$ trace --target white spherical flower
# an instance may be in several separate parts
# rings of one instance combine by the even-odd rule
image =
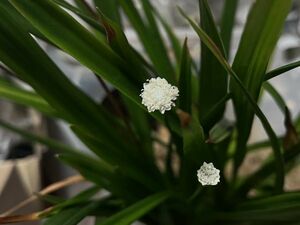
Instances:
[[[175,101],[179,95],[179,91],[178,88],[168,83],[166,79],[157,77],[159,78],[152,78],[145,83],[144,83],[143,87],[142,92],[140,95],[142,98],[142,104],[146,106],[149,112],[153,112],[157,110],[159,110],[163,115],[166,111],[171,110],[171,108],[176,105],[173,101]]]
[[[206,185],[217,185],[220,181],[220,170],[216,169],[213,164],[214,163],[208,163],[204,162],[203,164],[197,172],[198,180],[201,184],[205,186]]]

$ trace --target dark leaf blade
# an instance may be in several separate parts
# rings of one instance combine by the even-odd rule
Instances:
[[[99,0],[93,0],[96,7],[98,7],[108,18],[112,20],[119,25],[121,25],[121,17],[119,11],[119,7],[118,0],[111,0],[107,1]]]
[[[111,145],[107,145],[104,141],[85,132],[77,127],[72,127],[72,129],[77,136],[100,158],[112,165],[120,167],[124,172],[127,176],[141,183],[147,188],[152,190],[156,190],[160,188],[159,180],[159,176],[157,173],[153,174],[153,168],[150,167],[147,161],[142,162],[138,161],[141,156],[143,156],[142,153],[135,156],[134,147],[130,146],[129,148],[124,146],[123,148],[116,148]],[[153,178],[156,174],[158,177]],[[122,151],[119,150],[122,149]]]
[[[170,193],[166,192],[161,192],[163,193],[154,194],[150,196],[145,198],[123,210],[109,218],[102,223],[97,224],[99,225],[127,225],[137,220],[145,214],[166,200],[170,195]]]
[[[276,173],[276,189],[279,193],[282,190],[284,182],[284,160],[281,151],[281,146],[279,141],[272,127],[264,114],[258,106],[256,102],[243,84],[242,82],[236,74],[232,69],[226,60],[223,56],[221,52],[214,43],[204,31],[179,8],[182,15],[187,19],[198,35],[219,61],[223,66],[236,84],[237,86],[248,101],[257,116],[260,120],[264,128],[270,139],[273,148],[273,152],[275,157]]]
[[[54,2],[64,8],[68,10],[69,10],[77,15],[88,24],[92,27],[99,31],[100,32],[104,34],[104,30],[97,21],[96,18],[94,18],[87,14],[82,10],[72,5],[64,0],[51,0]]]
[[[230,51],[231,41],[232,33],[234,25],[237,7],[238,7],[239,0],[226,0],[224,4],[223,12],[222,12],[221,31],[221,35],[223,42],[226,54],[229,55]]]
[[[253,99],[257,101],[261,87],[269,61],[275,47],[291,5],[291,0],[264,0],[255,2],[248,16],[247,22],[245,27],[235,59],[232,68],[239,77],[244,85],[251,95]],[[254,116],[254,112],[238,86],[235,82],[231,82],[230,88],[233,93],[233,98],[235,113],[237,118],[238,136],[238,142],[235,157],[235,173],[243,161],[246,153],[246,148],[245,148],[251,129]]]
[[[36,1],[32,0],[26,1],[11,0],[10,2],[37,28],[52,41],[65,51],[71,55],[84,65],[108,81],[123,93],[138,104],[140,104],[138,96],[138,88],[128,81],[122,73],[120,68],[125,68],[125,62],[106,45],[100,41],[83,27],[78,22],[52,2],[47,0],[45,1]]]
[[[191,85],[192,77],[191,79],[192,74],[192,70],[191,66],[192,64],[190,54],[188,49],[187,40],[186,38],[185,40],[181,57],[180,69],[179,84],[179,91],[180,95],[179,100],[179,108],[188,113],[191,114],[192,100],[192,83]]]
[[[180,42],[176,34],[172,29],[172,28],[167,22],[159,13],[156,9],[153,9],[155,13],[156,16],[161,23],[165,31],[172,46],[177,63],[179,63],[180,62],[181,52],[182,51]]]
[[[210,111],[212,107],[216,104],[226,95],[227,91],[227,72],[220,63],[210,51],[202,41],[201,48],[201,65],[199,82],[199,108],[198,106],[201,124],[203,117]],[[219,50],[220,49],[222,56],[226,59],[223,45],[211,12],[208,4],[207,0],[199,0],[201,21],[201,27],[214,42]],[[204,128],[206,132],[217,122],[222,118],[225,106],[222,108],[212,116],[211,124],[206,124],[207,127]]]
[[[296,61],[296,62],[291,63],[275,69],[270,71],[266,73],[264,80],[265,78],[265,82],[266,81],[273,78],[278,76],[291,70],[298,68],[300,65],[300,61]]]
[[[54,109],[42,98],[40,96],[33,92],[24,90],[3,79],[0,79],[0,97],[28,107],[31,107],[47,115],[54,116],[58,116]]]
[[[292,193],[286,193],[269,197],[265,197],[257,199],[250,200],[243,203],[239,204],[235,212],[230,212],[227,214],[222,212],[221,217],[227,218],[224,220],[239,221],[267,221],[271,222],[278,221],[297,221],[297,213],[300,208],[299,200],[299,192]]]
[[[285,113],[286,104],[283,98],[280,94],[269,82],[265,82],[263,85],[263,87],[272,97],[278,106],[280,110],[284,113]]]
[[[154,16],[153,7],[148,0],[142,0],[141,3],[143,11],[145,14],[146,19],[143,19],[139,12],[135,6],[132,0],[120,0],[119,2],[122,8],[129,20],[132,25],[136,31],[148,55],[161,77],[166,78],[170,83],[175,84],[175,71],[169,58],[167,50],[164,44],[160,33],[158,27],[156,20]]]
[[[58,214],[54,215],[45,221],[47,222],[43,223],[46,225],[58,225],[56,224],[65,225],[76,225],[87,216],[89,215],[95,210],[102,205],[101,201],[99,202],[92,202],[83,207],[78,208],[73,208],[67,209],[63,211]]]
[[[97,133],[98,137],[105,141],[107,145],[117,146],[121,149],[125,146],[128,141],[117,135],[116,130],[111,129],[112,127],[117,128],[118,131],[122,130],[122,125],[110,114],[101,106],[98,105],[71,83],[68,79],[57,67],[41,49],[34,40],[19,27],[19,24],[14,24],[5,10],[2,17],[7,16],[7,20],[2,24],[0,20],[1,29],[0,40],[3,44],[0,50],[0,58],[24,80],[34,88],[38,94],[39,94],[65,119],[72,124],[79,126],[83,129],[92,133]],[[34,67],[29,67],[33,62],[36,62]],[[48,79],[41,79],[41,74],[47,78]],[[18,32],[16,35],[16,29]]]

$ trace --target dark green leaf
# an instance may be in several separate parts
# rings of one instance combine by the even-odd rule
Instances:
[[[161,193],[155,194],[143,199],[138,202],[114,215],[106,220],[102,223],[97,224],[99,225],[128,225],[137,220],[157,206],[166,200],[170,195],[171,194],[167,192],[163,192]]]
[[[146,15],[144,20],[131,0],[120,0],[119,2],[123,9],[131,24],[135,29],[147,53],[153,64],[159,73],[161,77],[163,77],[173,84],[175,84],[175,71],[172,65],[168,56],[168,52],[164,44],[158,28],[157,23],[155,19],[152,6],[148,0],[142,0],[141,2],[144,14]]]
[[[66,9],[67,9],[79,16],[82,19],[88,24],[92,27],[96,29],[104,34],[104,30],[103,27],[100,26],[99,22],[94,18],[82,11],[81,9],[77,8],[64,0],[51,0],[54,2]]]
[[[202,124],[203,118],[226,94],[227,92],[227,72],[220,63],[210,51],[206,44],[202,42],[201,47],[201,64],[199,84],[199,108],[200,121]],[[207,0],[199,0],[201,21],[201,28],[203,29],[216,45],[216,47],[220,50],[223,57],[226,58],[223,45],[218,32],[215,22],[208,4]],[[220,120],[223,115],[225,104],[223,108],[219,108],[219,111],[213,111],[214,115],[210,115],[211,119],[210,124],[206,124],[204,128],[206,132],[218,121]]]
[[[112,165],[120,166],[126,175],[138,181],[146,187],[152,190],[156,190],[160,188],[159,182],[159,178],[159,174],[154,172],[153,165],[149,165],[149,162],[145,161],[141,161],[139,160],[142,155],[142,151],[138,156],[134,151],[137,149],[129,145],[129,148],[124,146],[123,149],[117,148],[112,147],[114,146],[107,145],[103,140],[94,137],[85,132],[77,127],[72,127],[73,130],[78,137],[97,155],[104,160]],[[158,176],[154,178],[153,176],[154,174]]]
[[[265,78],[266,69],[279,37],[285,21],[285,19],[291,7],[291,0],[260,0],[255,2],[248,16],[247,22],[244,30],[232,68],[239,77],[245,87],[249,92],[254,100],[257,101],[260,92],[261,86]],[[236,82],[231,82],[231,90],[233,93],[233,100],[235,112],[237,118],[238,138],[237,148],[234,162],[236,171],[243,161],[246,153],[246,144],[251,131],[254,114],[252,107],[249,103],[249,99],[246,98],[239,86]]]
[[[50,1],[49,0],[41,1],[37,1],[31,0],[27,1],[11,0],[14,6],[41,32],[62,49],[71,55],[84,65],[108,81],[123,93],[133,100],[138,104],[140,104],[139,93],[139,87],[136,87],[128,81],[121,71],[122,69],[126,68],[125,62],[106,45],[98,40],[95,36],[89,32],[74,19],[64,11]]]
[[[165,30],[169,40],[172,46],[174,53],[176,59],[178,64],[179,64],[181,57],[181,51],[182,51],[180,42],[178,38],[172,28],[163,17],[159,14],[158,10],[154,9],[155,14],[161,23],[164,29]]]
[[[35,41],[20,26],[20,24],[14,22],[9,12],[0,6],[2,20],[0,20],[0,41],[1,45],[0,52],[0,59],[20,77],[33,87],[37,93],[43,97],[58,113],[72,123],[79,124],[86,129],[105,136],[109,140],[115,135],[109,135],[111,128],[111,124],[107,120],[107,115],[101,107],[100,107],[71,83],[68,79],[49,58],[41,49]],[[22,2],[27,5],[28,1]],[[44,79],[40,79],[42,75]]]
[[[264,79],[267,80],[271,79],[284,73],[294,69],[300,66],[300,61],[296,61],[298,62],[291,63],[287,65],[280,67],[270,71],[265,75]]]
[[[121,20],[119,11],[119,7],[118,0],[108,0],[110,1],[104,0],[93,0],[96,7],[98,7],[108,18],[112,20],[119,25],[121,25]]]
[[[281,111],[284,113],[285,112],[286,104],[283,98],[280,94],[269,82],[265,82],[263,85],[263,88],[269,93],[276,103]]]
[[[239,0],[225,0],[224,6],[222,14],[221,31],[221,35],[223,42],[226,54],[229,55],[230,51],[232,33],[235,22],[236,11],[238,6]]]
[[[0,79],[0,97],[14,102],[20,104],[36,109],[41,112],[45,113],[46,115],[57,116],[54,109],[43,99],[39,96],[33,92],[24,90],[3,79]]]
[[[191,78],[192,74],[191,69],[191,57],[188,48],[187,43],[187,39],[185,39],[185,40],[182,52],[180,68],[179,89],[180,96],[179,99],[179,108],[188,113],[191,114],[192,100],[192,95]]]
[[[59,225],[57,224],[64,225],[76,225],[83,219],[87,216],[89,215],[95,210],[102,204],[101,201],[99,202],[92,202],[83,207],[79,207],[67,209],[53,216],[46,220],[45,225]]]
[[[214,43],[204,31],[193,21],[187,16],[186,16],[182,10],[181,11],[182,15],[188,20],[198,35],[219,61],[224,67],[227,71],[229,75],[233,78],[233,80],[239,88],[242,93],[251,105],[252,109],[256,114],[260,120],[269,137],[272,144],[273,150],[275,156],[276,162],[276,171],[277,175],[276,180],[276,187],[278,191],[282,190],[284,181],[284,165],[283,158],[281,152],[281,147],[277,137],[266,117],[256,103],[256,102],[243,84],[242,82],[236,74],[232,69],[224,57],[223,57],[221,52]]]
[[[226,139],[226,138],[230,136],[233,131],[234,125],[233,123],[225,119],[223,119],[214,126],[209,132],[209,143],[219,143]]]

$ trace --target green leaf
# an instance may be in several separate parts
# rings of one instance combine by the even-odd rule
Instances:
[[[299,67],[300,65],[300,61],[296,61],[296,62],[291,63],[287,65],[280,67],[270,71],[267,74],[266,72],[265,78],[264,76],[265,81],[271,79],[280,75],[284,73]]]
[[[258,199],[254,199],[241,204],[238,207],[243,210],[248,209],[268,209],[273,208],[271,209],[277,208],[281,208],[291,206],[295,206],[293,205],[298,204],[300,207],[300,192],[293,192],[289,193],[286,193],[269,197],[260,198]]]
[[[0,42],[1,46],[0,51],[0,60],[9,67],[23,80],[33,87],[37,93],[43,97],[56,111],[70,122],[81,126],[87,130],[106,136],[107,140],[111,140],[115,136],[108,133],[115,133],[110,129],[112,124],[107,121],[107,115],[101,107],[100,107],[71,83],[69,80],[58,68],[42,50],[29,34],[26,33],[18,23],[14,21],[9,11],[8,11],[0,5],[1,16],[0,25]],[[18,1],[19,3],[24,1]]]
[[[201,66],[199,80],[199,107],[198,107],[200,118],[201,124],[204,116],[226,95],[227,91],[228,81],[227,72],[220,63],[210,51],[208,47],[202,41],[201,48]],[[221,40],[209,6],[206,0],[199,0],[201,21],[201,27],[207,34],[212,40],[220,50],[223,57],[226,58],[224,48]],[[210,115],[212,119],[210,124],[206,124],[204,128],[206,132],[217,122],[222,118],[225,107],[225,104],[224,107],[220,108],[219,111],[214,111],[215,115]]]
[[[37,1],[31,0],[27,1],[11,0],[10,2],[38,29],[53,42],[62,49],[68,53],[97,74],[101,76],[138,104],[140,104],[139,93],[139,88],[130,83],[127,78],[120,72],[126,68],[126,63],[106,45],[98,40],[93,34],[89,32],[73,18],[63,10],[49,0],[41,1]]]
[[[279,108],[282,112],[283,113],[285,113],[286,104],[283,98],[280,94],[269,82],[265,82],[263,85],[263,87],[272,97],[278,106]]]
[[[143,83],[150,78],[149,74],[145,69],[143,64],[141,61],[142,56],[137,53],[129,43],[124,33],[119,25],[114,22],[104,15],[102,11],[98,11],[101,18],[101,23],[105,29],[108,42],[112,49],[121,57],[125,60],[129,69],[126,73],[127,77],[131,79],[133,83],[139,85]]]
[[[209,127],[209,124],[213,124],[214,118],[215,120],[214,116],[217,112],[222,111],[226,105],[226,104],[231,98],[232,97],[230,93],[228,93],[218,102],[208,111],[206,115],[203,116],[202,122],[202,126],[205,127]]]
[[[88,202],[94,196],[100,191],[101,187],[97,186],[92,186],[92,187],[85,190],[81,192],[73,197],[62,202],[54,206],[55,207],[51,210],[52,212],[56,211],[60,211],[68,207]]]
[[[124,60],[115,53],[105,44],[101,42],[69,15],[49,0],[39,1],[30,0],[28,1],[10,0],[11,3],[36,27],[46,36],[58,46],[64,50],[93,71],[98,75],[100,75],[133,101],[144,109],[146,108],[141,105],[141,101],[139,95],[142,84],[141,82],[138,87],[132,83],[124,74],[130,74],[130,72],[133,68],[128,67]],[[161,122],[164,122],[163,117],[159,114],[156,113],[151,115]],[[92,123],[95,126],[94,120],[86,117],[81,121],[87,120],[84,124]],[[100,132],[104,130],[108,133],[113,130],[102,127],[99,131],[100,126],[97,126],[99,130],[94,133]],[[178,134],[180,132],[180,128],[175,125],[174,128]],[[90,109],[92,106],[86,106],[82,109]],[[72,97],[73,101],[78,100],[78,97]],[[85,115],[94,115],[91,113],[85,113]],[[108,140],[116,135],[112,134]],[[66,103],[63,108],[67,110]],[[71,110],[74,112],[80,112],[77,110]],[[37,60],[31,60],[30,62],[39,61]],[[60,92],[56,93],[62,96]],[[50,80],[46,80],[43,82],[47,82]],[[119,141],[115,141],[116,145]]]
[[[111,0],[107,1],[103,0],[93,0],[96,7],[98,7],[107,17],[115,22],[119,25],[121,25],[121,20],[119,11],[119,7],[118,0]]]
[[[77,169],[87,178],[100,185],[102,185],[107,188],[109,188],[108,184],[107,177],[112,177],[113,172],[115,168],[101,160],[89,156],[84,154],[79,150],[66,145],[48,138],[42,137],[20,129],[1,120],[0,121],[0,126],[13,132],[18,134],[27,139],[33,142],[37,142],[46,146],[62,155],[60,157],[73,167]],[[120,184],[117,185],[120,186]]]
[[[179,9],[183,16],[187,19],[198,35],[219,61],[227,71],[228,73],[239,88],[242,93],[250,104],[256,115],[257,115],[269,137],[272,144],[274,154],[276,161],[276,174],[277,172],[276,181],[276,190],[278,191],[282,190],[284,181],[284,165],[283,158],[281,152],[281,146],[275,133],[271,126],[266,117],[256,103],[256,102],[243,84],[242,82],[236,74],[232,69],[226,60],[223,56],[221,52],[214,43],[204,31],[199,27],[198,27],[196,23],[187,16],[185,15],[183,11]]]
[[[231,135],[233,131],[234,125],[233,123],[225,119],[223,119],[214,126],[209,132],[209,143],[219,143],[221,142]]]
[[[39,136],[35,134],[29,132],[18,128],[2,120],[0,120],[0,126],[13,132],[18,134],[26,139],[30,140],[30,141],[39,143],[44,145],[58,152],[63,153],[78,153],[76,152],[80,153],[80,150],[76,149],[64,144],[48,138]]]
[[[258,185],[267,178],[274,173],[274,168],[276,165],[276,159],[272,159],[268,161],[258,170],[253,174],[242,181],[238,187],[235,193],[240,196],[244,196],[254,187]],[[295,161],[295,159],[299,156],[300,152],[300,144],[298,143],[290,148],[290,149],[285,150],[283,154],[283,157],[285,164],[291,163]]]
[[[143,19],[131,0],[118,0],[127,17],[137,33],[141,42],[153,64],[157,70],[161,77],[166,78],[170,83],[175,84],[175,71],[170,60],[168,56],[168,52],[163,42],[163,40],[159,31],[157,23],[154,16],[153,7],[148,0],[144,0],[140,1],[142,6],[143,12],[145,15],[145,19]]]
[[[182,52],[180,68],[179,89],[180,96],[179,99],[179,108],[183,110],[184,112],[191,113],[192,101],[192,97],[191,78],[192,74],[191,67],[191,57],[188,48],[187,43],[187,39],[185,39],[185,40]]]
[[[229,55],[230,51],[231,40],[233,28],[235,23],[235,19],[237,7],[239,2],[239,0],[225,0],[224,6],[222,14],[221,29],[221,35],[223,42],[226,54]]]
[[[155,194],[143,199],[136,203],[123,210],[109,218],[102,223],[97,224],[99,225],[128,225],[137,220],[147,213],[170,197],[170,193],[166,192],[162,192],[162,193]]]
[[[72,129],[79,138],[97,155],[104,160],[112,165],[120,167],[128,177],[136,180],[142,184],[147,188],[153,190],[157,190],[160,188],[159,179],[160,174],[153,172],[154,169],[151,164],[145,160],[143,162],[138,160],[143,156],[141,151],[138,155],[133,151],[137,150],[132,146],[128,147],[124,147],[120,151],[120,148],[115,148],[112,146],[105,144],[103,140],[96,138],[80,129],[77,127],[72,127]]]
[[[104,29],[100,25],[95,18],[93,18],[82,10],[78,8],[63,0],[52,0],[52,1],[66,9],[69,10],[77,15],[82,19],[88,24],[92,27],[104,34]]]
[[[211,152],[209,152],[207,146],[205,145],[205,141],[204,132],[202,127],[195,113],[192,118],[191,117],[189,122],[183,130],[183,147],[184,155],[182,161],[182,165],[180,177],[181,188],[183,193],[186,193],[186,196],[190,196],[194,191],[198,184],[197,179],[191,179],[191,171],[197,171],[200,167],[204,161],[212,162]]]
[[[0,79],[0,97],[14,102],[26,106],[31,107],[47,115],[54,116],[58,116],[55,111],[45,100],[35,93],[33,92],[24,90],[3,79]]]
[[[139,107],[137,106],[125,96],[122,96],[122,98],[123,102],[126,107],[134,130],[139,142],[142,149],[141,148],[142,151],[146,151],[146,153],[153,161],[153,153],[151,135],[150,118],[146,112]]]
[[[9,11],[12,16],[13,20],[20,24],[21,27],[28,32],[43,40],[48,41],[46,37],[39,32],[36,28],[25,19],[24,18],[14,7],[10,4],[8,0],[2,0],[0,3],[1,7],[5,8],[8,12]]]
[[[173,51],[178,64],[179,64],[181,57],[181,51],[182,51],[180,42],[174,31],[173,32],[172,28],[167,22],[159,13],[154,7],[153,9],[155,14],[158,20],[159,20],[165,31],[172,46]]]
[[[239,77],[245,87],[249,92],[254,100],[257,101],[269,62],[284,24],[287,15],[291,6],[291,0],[257,0],[254,4],[248,16],[247,22],[244,30],[232,68]],[[254,117],[254,112],[247,98],[243,94],[239,86],[236,82],[231,82],[230,88],[233,94],[233,100],[235,112],[237,118],[238,138],[237,148],[234,162],[235,172],[243,161],[246,153],[246,144],[250,134],[252,126],[252,122]]]
[[[271,222],[278,221],[298,221],[298,212],[300,208],[300,195],[299,191],[294,193],[288,193],[262,198],[255,200],[251,200],[244,203],[238,205],[235,212],[224,213],[220,214],[221,218],[229,221],[267,221]]]
[[[46,220],[45,225],[58,225],[56,224],[65,225],[76,225],[87,216],[89,215],[103,204],[102,203],[101,201],[97,202],[92,202],[83,207],[79,207],[67,209],[53,216]]]

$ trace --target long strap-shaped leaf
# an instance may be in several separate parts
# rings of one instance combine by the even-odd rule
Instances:
[[[202,124],[203,117],[211,110],[213,106],[217,103],[225,96],[227,92],[228,81],[228,76],[226,76],[226,71],[220,63],[210,51],[202,41],[201,46],[201,66],[199,80],[199,107],[200,121]],[[207,0],[199,0],[201,21],[201,28],[209,35],[216,45],[221,51],[224,58],[226,58],[225,53],[221,39],[208,4]],[[207,132],[214,124],[220,120],[223,115],[225,105],[218,111],[214,112],[216,115],[211,115],[211,119],[210,124],[206,124],[206,127],[203,128]]]
[[[144,215],[167,199],[170,195],[170,193],[166,192],[162,192],[164,193],[160,193],[152,195],[140,201],[129,207],[109,218],[102,223],[97,224],[99,225],[128,225],[137,220]]]
[[[284,73],[299,67],[300,65],[300,61],[296,61],[296,62],[291,63],[280,67],[270,71],[265,75],[265,81],[271,79]]]
[[[236,73],[238,75],[244,86],[249,92],[254,100],[257,101],[269,61],[275,47],[291,5],[291,0],[257,0],[254,4],[249,14],[247,21],[232,68]],[[254,112],[251,106],[239,87],[235,82],[231,82],[230,88],[233,93],[233,99],[235,112],[237,119],[238,138],[234,163],[234,169],[236,173],[246,154],[246,145],[251,131]]]
[[[225,0],[222,16],[221,29],[221,35],[223,42],[226,54],[229,55],[230,51],[231,38],[234,25],[236,12],[239,1],[240,0]]]
[[[121,73],[120,68],[126,68],[125,62],[106,45],[98,40],[93,34],[89,32],[74,19],[52,2],[48,0],[43,1],[31,0],[26,1],[12,0],[10,2],[41,32],[62,49],[71,55],[84,65],[89,68],[97,74],[101,75],[105,79],[134,101],[140,104],[139,92],[139,88],[136,87]]]
[[[123,75],[129,73],[134,74],[134,68],[128,68],[124,60],[123,60],[106,45],[98,40],[73,18],[51,1],[47,0],[42,1],[34,0],[23,1],[17,0],[9,0],[21,13],[25,17],[41,32],[54,43],[62,49],[71,55],[84,65],[108,81],[115,87],[139,106],[145,109],[141,104],[141,100],[139,96],[140,90],[142,87],[142,83],[138,86],[134,85],[130,78]],[[152,113],[151,115],[161,122],[165,121],[160,114]],[[181,133],[179,127],[173,126],[177,133]]]
[[[132,0],[119,0],[119,2],[130,22],[135,29],[149,57],[159,73],[161,77],[165,77],[171,83],[175,84],[175,71],[168,56],[168,53],[164,44],[155,19],[154,14],[151,3],[147,0],[141,0],[140,2],[142,6],[146,18],[144,19],[140,14],[134,4]]]
[[[41,112],[51,116],[57,116],[57,115],[55,111],[45,100],[35,93],[30,91],[24,90],[3,79],[0,79],[0,98],[3,98],[13,102],[21,104],[36,109]]]
[[[70,82],[67,78],[42,50],[30,35],[24,31],[17,22],[15,22],[9,11],[5,8],[0,1],[1,18],[0,23],[0,59],[16,73],[20,77],[33,87],[37,93],[43,97],[54,109],[71,123],[79,126],[88,131],[96,134],[108,143],[119,146],[121,150],[124,145],[123,139],[116,135],[116,130],[111,129],[113,126],[120,127],[116,122],[114,117],[110,115],[100,106],[99,106]],[[25,1],[17,1],[23,3]]]
[[[206,45],[223,66],[236,83],[242,93],[248,100],[251,105],[252,109],[253,109],[260,120],[266,131],[272,143],[274,153],[276,160],[276,188],[278,191],[282,190],[284,179],[284,165],[282,156],[281,151],[281,147],[276,135],[264,114],[263,113],[256,103],[256,102],[248,91],[245,87],[242,82],[230,66],[220,51],[214,43],[206,33],[192,20],[181,10],[180,10],[183,15],[189,22],[199,36]]]
[[[87,216],[91,215],[92,213],[93,212],[102,206],[103,203],[100,201],[96,201],[98,202],[91,202],[86,205],[87,206],[81,207],[75,207],[64,210],[61,212],[49,218],[44,224],[47,225],[59,225],[57,224],[64,225],[76,225]]]

